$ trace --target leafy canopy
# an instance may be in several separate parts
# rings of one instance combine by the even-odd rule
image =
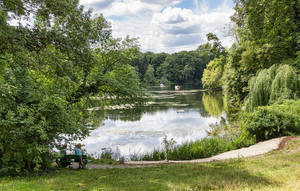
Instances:
[[[87,136],[92,125],[98,125],[100,121],[92,117],[100,117],[86,108],[97,106],[103,107],[107,104],[119,104],[126,103],[133,104],[140,103],[142,93],[139,82],[138,75],[130,64],[138,51],[138,46],[135,39],[114,39],[111,34],[111,27],[102,15],[93,17],[91,11],[85,11],[78,0],[1,0],[0,5],[0,105],[0,172],[18,172],[26,169],[28,170],[46,168],[51,160],[51,150],[62,143],[74,142]],[[28,18],[33,17],[33,26],[25,26],[21,23],[17,26],[12,26],[9,21],[15,18]]]

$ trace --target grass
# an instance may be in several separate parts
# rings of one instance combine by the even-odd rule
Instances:
[[[105,159],[93,159],[88,163],[95,164],[105,164],[116,165],[120,164],[120,162],[113,159],[107,159],[103,158]]]
[[[223,162],[205,163],[200,164],[164,165],[130,169],[110,169],[86,170],[64,169],[42,176],[11,178],[6,177],[0,180],[0,191],[10,191],[14,190],[31,191],[39,190],[43,191],[58,190],[89,190],[93,191],[108,190],[168,190],[259,190],[300,190],[300,137],[289,142],[285,150],[281,151],[275,151],[265,155],[257,157],[244,159],[228,160]]]
[[[200,140],[188,142],[182,144],[169,149],[168,160],[187,160],[205,158],[209,157],[228,151],[255,144],[255,140],[244,136],[241,133],[240,136],[237,136],[232,140],[226,137],[210,137],[204,138]],[[135,155],[130,159],[133,161],[143,160],[144,161],[152,161],[165,160],[166,158],[165,149],[160,150],[156,149],[152,152],[140,155]]]

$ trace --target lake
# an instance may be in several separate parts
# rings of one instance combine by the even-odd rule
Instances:
[[[194,89],[174,91],[167,88],[154,88],[146,92],[151,97],[145,106],[137,108],[124,110],[125,109],[112,109],[107,111],[107,116],[100,127],[92,131],[89,136],[83,142],[89,154],[99,154],[105,149],[109,148],[128,159],[130,155],[137,154],[141,154],[153,151],[153,149],[162,148],[162,141],[165,135],[169,139],[173,138],[179,144],[189,141],[193,141],[198,140],[207,136],[207,130],[210,130],[210,125],[218,123],[226,118],[223,108],[222,92],[203,92],[202,90]]]

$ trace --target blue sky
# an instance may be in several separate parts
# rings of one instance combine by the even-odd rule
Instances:
[[[179,2],[178,6],[177,4],[176,7],[191,9],[192,9],[192,10],[196,8],[197,4],[197,2],[199,6],[204,3],[207,5],[208,9],[214,9],[218,7],[218,6],[224,2],[224,0],[206,0],[208,1],[199,0],[193,1],[195,0],[182,0],[180,4]],[[229,6],[233,7],[233,3],[231,0],[227,2],[228,6]]]
[[[224,46],[229,47],[233,41],[228,32],[230,27],[230,16],[234,13],[232,0],[80,0],[80,3],[87,8],[92,8],[96,14],[102,13],[111,23],[114,37],[124,37],[127,35],[138,38],[142,51],[165,52],[171,53],[183,50],[192,50],[197,48],[197,46],[206,42],[205,33],[214,32],[220,38]]]

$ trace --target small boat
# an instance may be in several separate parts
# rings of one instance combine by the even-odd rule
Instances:
[[[179,85],[175,85],[175,90],[180,90],[180,86]]]

